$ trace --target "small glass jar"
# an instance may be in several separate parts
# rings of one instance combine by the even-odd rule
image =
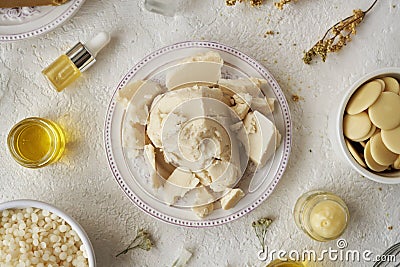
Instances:
[[[146,9],[149,11],[167,16],[173,16],[177,13],[178,9],[179,1],[181,0],[145,0],[144,4]]]
[[[55,162],[62,156],[65,146],[65,136],[60,126],[49,120],[41,118],[33,117],[22,120],[11,129],[7,139],[8,147],[12,156],[16,161],[16,162],[25,167],[32,168],[40,168]]]
[[[322,242],[336,239],[341,236],[347,227],[350,217],[348,208],[344,201],[333,193],[321,191],[312,191],[302,195],[297,201],[294,208],[294,216],[296,225],[301,229],[309,236],[313,239]]]

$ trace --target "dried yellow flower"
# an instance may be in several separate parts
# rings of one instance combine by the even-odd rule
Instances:
[[[229,6],[234,6],[237,2],[241,3],[243,2],[247,2],[253,7],[259,6],[263,4],[264,0],[226,0],[226,5]]]
[[[284,5],[285,5],[290,2],[292,1],[290,0],[280,0],[280,2],[278,2],[274,3],[275,7],[281,10],[283,9]],[[293,0],[296,1],[298,0]]]
[[[336,52],[343,48],[347,43],[351,41],[351,35],[356,35],[356,28],[363,20],[365,16],[374,6],[378,2],[375,0],[371,6],[365,11],[358,9],[353,11],[353,15],[350,16],[340,21],[330,28],[328,30],[322,38],[309,50],[304,54],[303,58],[304,64],[310,64],[314,56],[319,55],[324,63],[329,52]]]

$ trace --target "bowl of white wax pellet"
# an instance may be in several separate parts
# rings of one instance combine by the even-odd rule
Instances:
[[[87,235],[81,226],[71,217],[61,210],[49,204],[43,202],[32,200],[16,200],[0,204],[0,266],[9,267],[36,266],[40,267],[49,266],[55,267],[57,266],[96,267],[94,251],[90,241]]]
[[[381,183],[390,184],[400,184],[400,73],[400,68],[393,68],[379,69],[371,73],[367,74],[354,83],[344,95],[339,106],[339,111],[335,116],[335,129],[337,144],[341,151],[344,157],[357,172],[371,180]]]

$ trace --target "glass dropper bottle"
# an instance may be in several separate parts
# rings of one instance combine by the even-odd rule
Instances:
[[[85,44],[79,42],[63,55],[58,58],[46,68],[42,72],[51,86],[59,92],[63,90],[81,76],[82,72],[86,70],[96,62],[95,58],[99,51],[109,43],[110,37],[108,33],[104,32],[101,32]]]

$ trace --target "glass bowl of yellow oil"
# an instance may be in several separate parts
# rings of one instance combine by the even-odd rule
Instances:
[[[308,267],[307,263],[305,262],[296,261],[286,260],[281,260],[277,259],[268,264],[266,267]]]
[[[21,121],[14,126],[9,133],[7,141],[10,152],[13,158],[22,166],[30,168],[38,168],[46,166],[58,160],[63,154],[65,146],[65,137],[63,131],[59,125],[47,119],[35,117],[27,118]]]

